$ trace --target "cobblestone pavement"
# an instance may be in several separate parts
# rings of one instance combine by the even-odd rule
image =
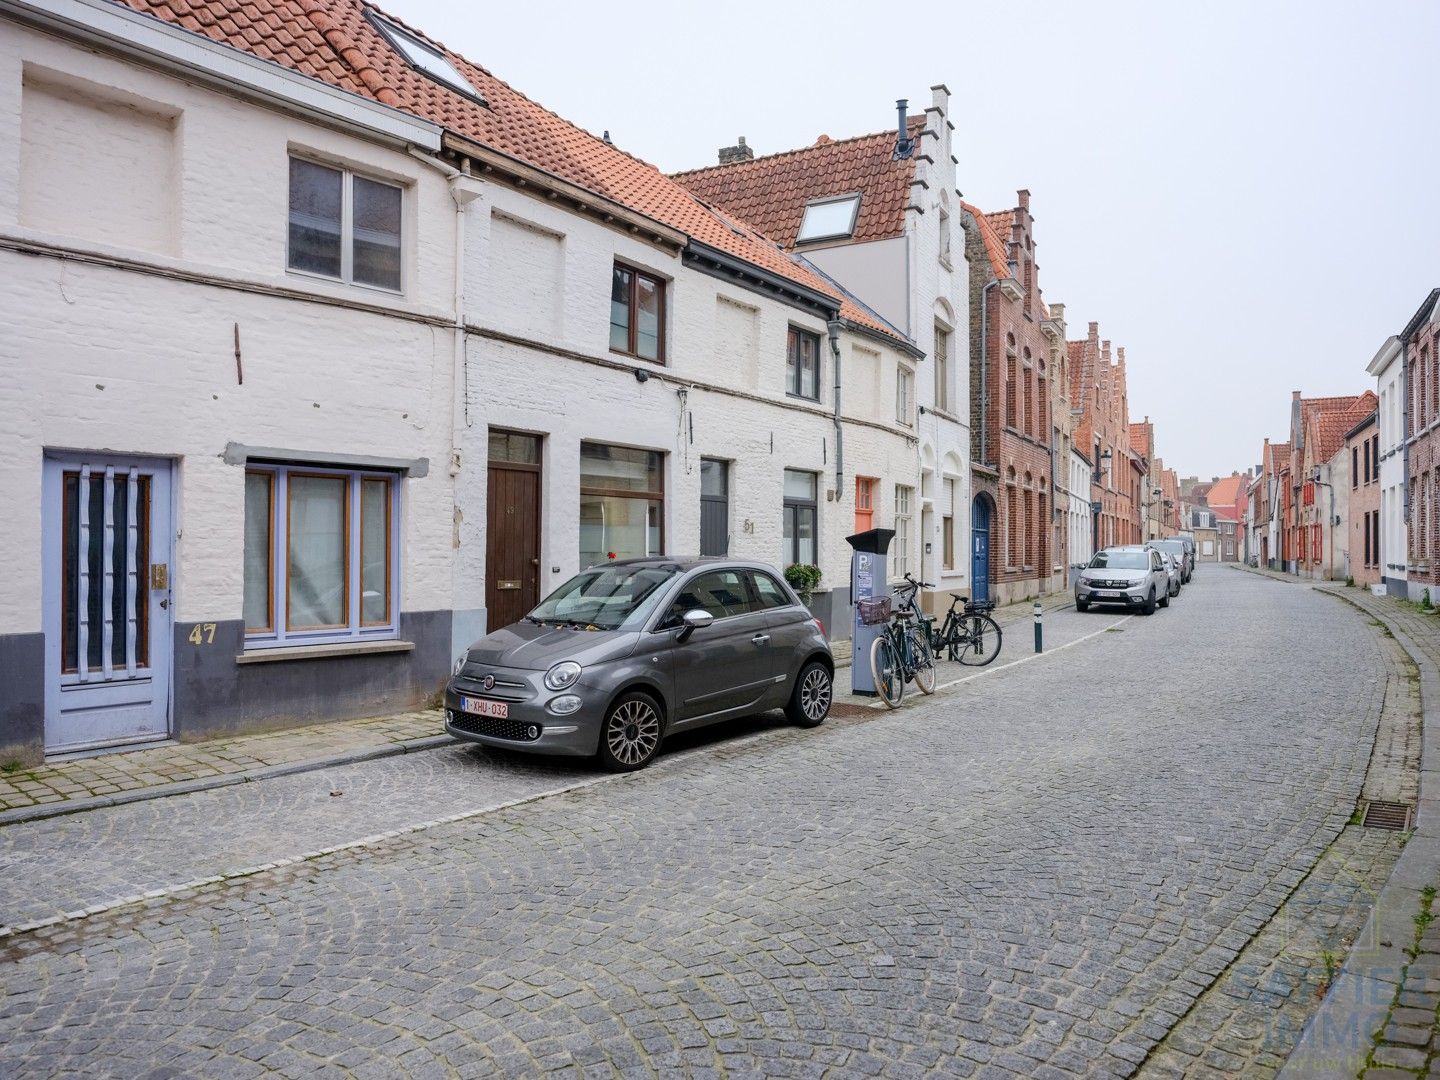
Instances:
[[[168,743],[145,749],[75,758],[32,766],[0,762],[0,811],[134,791],[162,785],[243,773],[271,766],[284,765],[365,748],[380,748],[444,732],[439,712],[424,710],[410,713],[219,739],[198,743]]]
[[[1359,796],[1384,699],[1381,639],[1350,611],[1310,590],[1265,589],[1243,574],[1203,576],[1172,608],[875,719],[720,743],[639,774],[228,881],[205,885],[0,941],[0,1073],[29,1076],[104,1071],[112,1075],[296,1076],[645,1075],[1130,1075],[1280,906],[1342,830]],[[1267,680],[1236,678],[1259,655],[1274,664]],[[173,831],[223,829],[223,823],[176,818]]]
[[[1362,934],[1378,897],[1405,844],[1404,834],[1350,823],[1269,923],[1243,950],[1148,1059],[1140,1074],[1148,1080],[1223,1080],[1231,1076],[1264,1077],[1277,1073],[1333,980],[1339,965]],[[1413,807],[1417,796],[1421,752],[1421,707],[1417,669],[1393,638],[1381,636],[1379,677],[1383,684],[1383,706],[1362,791],[1363,799],[1406,803]]]

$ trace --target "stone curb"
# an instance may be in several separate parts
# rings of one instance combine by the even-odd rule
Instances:
[[[1316,1080],[1322,1078],[1353,1080],[1363,1066],[1390,1006],[1406,959],[1400,933],[1408,933],[1409,916],[1419,909],[1419,885],[1432,883],[1440,871],[1436,845],[1440,840],[1440,805],[1435,773],[1426,771],[1428,764],[1440,761],[1440,722],[1428,723],[1428,703],[1440,703],[1440,674],[1404,628],[1394,625],[1381,613],[1371,611],[1336,589],[1311,584],[1313,590],[1336,597],[1367,618],[1381,621],[1420,671],[1422,738],[1419,802],[1416,825],[1376,902],[1359,940],[1372,943],[1369,950],[1354,949],[1347,957],[1334,984],[1308,1022],[1279,1075],[1279,1080]],[[1387,939],[1393,943],[1387,948],[1376,948]]]
[[[350,752],[263,767],[242,772],[175,782],[106,795],[12,809],[0,813],[0,827],[178,795],[210,790],[395,756],[437,748],[459,741],[448,735],[437,735],[359,749]]]

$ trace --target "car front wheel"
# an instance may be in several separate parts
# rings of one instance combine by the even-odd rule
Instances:
[[[816,727],[823,723],[829,713],[833,698],[833,678],[826,665],[818,661],[811,661],[802,667],[796,681],[790,700],[785,709],[787,717],[800,727]]]
[[[649,764],[658,751],[662,736],[662,722],[659,708],[649,695],[639,692],[625,693],[613,703],[607,714],[602,728],[598,752],[599,761],[607,769],[614,772],[631,772],[642,768]]]
[[[1155,589],[1152,585],[1146,600],[1142,606],[1142,613],[1146,615],[1153,615],[1157,609],[1157,598]]]

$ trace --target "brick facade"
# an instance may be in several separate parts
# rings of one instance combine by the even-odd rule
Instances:
[[[1401,335],[1404,360],[1406,431],[1411,433],[1408,440],[1409,574],[1412,595],[1428,589],[1432,603],[1440,599],[1436,589],[1440,586],[1440,297],[1433,291]]]
[[[1073,439],[1087,450],[1095,466],[1091,489],[1091,501],[1100,505],[1095,527],[1097,549],[1109,545],[1141,542],[1140,493],[1145,467],[1130,445],[1124,348],[1112,351],[1111,341],[1099,339],[1098,323],[1090,322],[1086,339],[1067,342],[1072,410],[1079,417]]]
[[[1068,457],[1069,417],[1056,412],[1068,404],[1068,394],[1057,390],[1056,383],[1066,378],[1063,307],[1048,308],[1042,300],[1028,191],[1021,190],[1016,208],[990,215],[966,205],[966,252],[971,268],[970,337],[972,486],[995,503],[990,546],[991,595],[1003,602],[1065,588],[1068,539],[1063,505],[1056,514],[1057,485],[1064,489]]]
[[[1380,495],[1379,436],[1376,412],[1372,412],[1347,434],[1342,454],[1349,456],[1350,482],[1345,498],[1347,509],[1345,516],[1348,523],[1348,575],[1359,585],[1379,584],[1382,576],[1382,559],[1380,539]]]

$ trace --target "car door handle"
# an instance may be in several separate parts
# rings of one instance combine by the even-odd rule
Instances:
[[[752,637],[752,643],[759,645],[766,644],[770,639],[770,635],[766,634],[758,634]]]

